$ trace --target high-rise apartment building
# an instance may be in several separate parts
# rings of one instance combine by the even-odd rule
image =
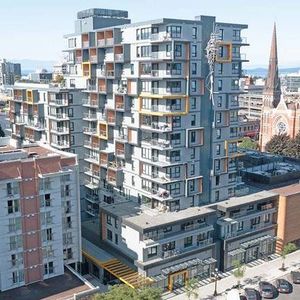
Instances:
[[[76,155],[59,151],[41,144],[31,144],[33,145],[19,149],[8,145],[1,145],[0,152],[0,240],[0,291],[6,290],[25,285],[63,274],[64,270],[64,264],[74,264],[81,261],[81,234],[79,201],[78,164]]]
[[[0,85],[13,85],[15,81],[16,78],[20,78],[21,76],[21,65],[18,63],[13,63],[9,62],[5,59],[0,59]]]
[[[97,202],[113,203],[119,201],[120,195],[146,206],[172,211],[226,199],[234,194],[236,173],[235,158],[237,154],[236,139],[238,135],[238,100],[239,90],[238,81],[241,75],[241,66],[245,58],[239,51],[245,43],[240,32],[248,26],[236,24],[216,23],[214,17],[199,17],[193,20],[162,19],[128,25],[127,15],[120,17],[103,18],[97,29],[93,20],[101,20],[102,10],[88,10],[78,14],[77,26],[75,34],[66,36],[69,67],[71,75],[66,81],[67,86],[84,87],[86,81],[85,99],[83,100],[84,112],[84,143],[86,150],[85,166],[86,170],[87,210],[91,214],[97,213]],[[213,101],[211,101],[206,85],[209,73],[205,49],[213,31],[218,34],[217,43],[218,51],[214,66]],[[110,27],[115,20],[127,24]],[[106,25],[108,19],[110,24]]]
[[[75,22],[75,32],[66,36],[67,73],[65,77],[65,89],[70,93],[75,90],[82,91],[81,115],[83,124],[82,139],[84,158],[81,168],[84,173],[82,177],[85,217],[95,217],[90,224],[98,235],[92,242],[101,243],[127,259],[138,271],[140,275],[130,273],[132,286],[136,286],[141,276],[155,276],[162,274],[169,276],[168,283],[170,290],[181,280],[198,275],[210,274],[216,263],[216,254],[213,227],[216,220],[212,209],[201,206],[227,199],[236,194],[237,182],[237,171],[238,113],[239,79],[242,75],[242,62],[247,60],[240,49],[247,44],[242,36],[242,31],[247,25],[216,22],[215,17],[199,16],[194,20],[160,19],[131,24],[126,11],[95,9],[78,12],[78,18]],[[70,104],[62,105],[60,100],[58,109],[55,105],[55,117],[47,111],[47,119],[63,121]],[[106,271],[123,266],[119,261],[113,261],[104,266]],[[21,110],[19,102],[13,99],[13,113]],[[29,104],[27,98],[25,107],[34,109],[35,102]],[[47,125],[46,136],[52,128]]]

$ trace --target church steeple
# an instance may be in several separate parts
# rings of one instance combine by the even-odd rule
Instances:
[[[280,81],[278,73],[278,65],[277,44],[276,25],[274,22],[274,26],[272,40],[270,55],[269,64],[268,75],[266,79],[264,91],[265,98],[264,105],[267,106],[276,108],[280,100],[281,94]]]

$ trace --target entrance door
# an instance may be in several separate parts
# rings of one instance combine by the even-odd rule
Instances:
[[[171,292],[174,289],[176,289],[184,286],[188,277],[188,272],[189,271],[186,270],[182,271],[175,273],[169,275],[169,278],[168,287]]]

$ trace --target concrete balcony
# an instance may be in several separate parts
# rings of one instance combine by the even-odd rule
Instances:
[[[52,146],[56,148],[63,149],[70,148],[70,145],[68,141],[62,140],[63,141],[59,141],[51,142],[51,146]]]
[[[77,64],[81,64],[83,60],[82,61],[82,57],[76,57],[75,60],[76,65]]]
[[[173,147],[170,141],[164,140],[156,140],[149,138],[142,140],[142,147],[149,147],[160,150],[166,150],[173,149]]]
[[[98,100],[93,100],[89,98],[85,99],[82,99],[82,102],[83,106],[91,107],[94,108],[98,108],[98,104],[99,104]]]
[[[95,113],[84,113],[83,116],[83,120],[92,121],[97,121],[97,114]]]
[[[49,104],[49,106],[68,106],[68,100],[66,99],[50,99]]]
[[[172,131],[172,127],[171,124],[165,123],[160,123],[153,122],[149,123],[141,124],[141,129],[145,129],[153,131],[164,132],[170,132]]]
[[[150,58],[151,56],[151,59],[155,61],[156,60],[172,60],[173,58],[173,53],[172,51],[168,52],[164,51],[160,51],[158,52],[152,52]]]
[[[68,114],[66,113],[58,113],[54,114],[50,114],[49,117],[54,119],[63,120],[69,120]]]
[[[96,195],[86,194],[84,198],[89,202],[93,204],[99,203],[99,196]]]
[[[114,56],[115,62],[123,62],[124,60],[124,54],[115,54]]]
[[[57,127],[55,128],[51,128],[51,133],[60,134],[69,134],[69,128],[67,127]]]
[[[99,155],[93,155],[86,153],[85,152],[85,156],[84,159],[89,162],[91,163],[95,163],[98,164],[99,162]]]
[[[97,129],[96,128],[84,127],[83,128],[83,133],[92,135],[97,133]]]

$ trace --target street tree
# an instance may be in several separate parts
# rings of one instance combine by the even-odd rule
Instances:
[[[287,255],[297,250],[297,246],[293,243],[290,243],[286,244],[283,248],[281,252],[282,261],[282,265],[280,269],[284,271],[285,269],[285,260]]]
[[[189,300],[190,299],[194,298],[196,299],[198,298],[197,287],[198,289],[197,284],[198,280],[196,278],[192,278],[192,279],[187,280],[185,284],[186,294]]]
[[[281,134],[277,135],[274,135],[268,143],[267,143],[265,148],[267,152],[278,155],[284,155],[289,144],[290,144],[291,138],[286,134]]]
[[[233,261],[233,265],[235,269],[234,268],[233,274],[236,279],[237,279],[237,283],[239,292],[240,292],[240,285],[241,281],[245,274],[246,268],[247,267],[238,260],[234,260],[236,261]]]

